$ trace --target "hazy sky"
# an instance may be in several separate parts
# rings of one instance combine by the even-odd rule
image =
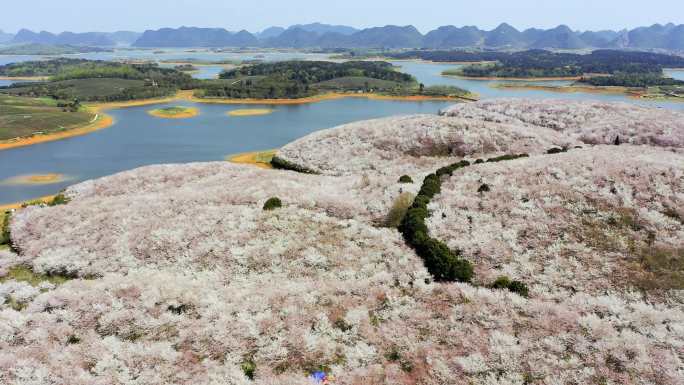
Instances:
[[[26,1],[4,0],[1,6],[0,29],[13,33],[22,28],[60,32],[66,30],[81,32],[85,31],[142,30],[181,26],[223,27],[232,30],[246,29],[254,32],[273,25],[286,26],[299,23],[320,22],[364,27],[391,24],[404,25],[411,24],[424,32],[441,25],[476,25],[489,30],[504,21],[522,29],[533,26],[546,28],[565,23],[575,29],[619,29],[666,22],[684,23],[684,0],[421,0],[257,0],[245,1],[223,0],[30,0]]]

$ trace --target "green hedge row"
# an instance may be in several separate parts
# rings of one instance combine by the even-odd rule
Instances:
[[[0,212],[0,216],[2,216],[2,220],[0,224],[0,245],[10,245],[10,231],[9,226],[10,218],[11,214],[9,212],[5,213]]]
[[[441,168],[426,177],[421,188],[412,205],[407,212],[399,228],[405,240],[423,260],[427,269],[436,281],[451,281],[468,282],[472,280],[473,274],[473,267],[470,262],[462,258],[459,251],[450,249],[445,243],[429,236],[429,232],[425,221],[430,215],[428,208],[430,202],[441,190],[442,176],[452,176],[456,170],[472,165],[464,160]],[[496,162],[527,157],[527,154],[512,154],[489,159],[486,162]],[[477,164],[484,163],[481,159],[476,162]]]
[[[271,161],[271,165],[276,169],[288,170],[302,173],[311,174],[319,174],[319,173],[306,167],[295,164],[277,156],[273,156]]]

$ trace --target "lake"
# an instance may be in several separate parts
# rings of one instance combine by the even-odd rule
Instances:
[[[128,108],[108,111],[117,121],[112,127],[82,136],[24,147],[0,151],[0,181],[19,175],[56,173],[65,174],[69,179],[61,183],[45,185],[16,185],[0,184],[0,204],[14,202],[55,193],[66,186],[82,181],[145,165],[161,163],[177,163],[199,161],[219,161],[232,154],[280,147],[309,133],[349,122],[393,115],[423,113],[433,114],[453,103],[447,102],[417,102],[372,100],[357,98],[348,98],[303,105],[273,106],[275,110],[271,115],[244,117],[230,117],[225,114],[231,110],[243,108],[272,108],[268,106],[219,105],[183,102],[173,104],[198,107],[201,115],[188,119],[160,119],[148,115],[147,111],[161,105]]]
[[[197,104],[186,102],[173,104],[198,107],[202,113],[195,118],[180,120],[167,120],[149,116],[146,111],[160,106],[135,107],[109,111],[117,121],[112,127],[83,136],[0,152],[0,205],[56,193],[64,187],[82,181],[149,164],[223,160],[228,154],[276,148],[315,131],[350,122],[393,115],[423,113],[434,114],[452,102],[422,102],[386,101],[350,98],[295,106],[276,106],[272,115],[245,117],[227,117],[226,112],[235,109],[261,107],[255,106]],[[573,99],[588,99],[625,102],[684,111],[684,102],[648,101],[632,99],[623,95],[584,93],[559,93],[536,90],[492,88],[499,82],[493,81],[448,78],[441,76],[441,72],[456,65],[401,61],[394,63],[426,85],[447,84],[458,86],[479,94],[483,99],[501,97]],[[179,50],[156,55],[149,51],[123,51],[132,58],[165,55],[169,60],[191,57],[202,60],[225,60],[234,54],[206,52],[191,53]],[[71,178],[64,182],[46,185],[6,185],[1,181],[21,175],[62,173]],[[295,53],[255,53],[250,56],[263,55],[262,60],[285,60]],[[214,77],[220,70],[220,66],[202,66],[196,77]],[[87,58],[112,59],[106,55],[122,54],[118,51],[114,53],[91,55]],[[320,55],[297,54],[297,58],[321,59]],[[566,85],[570,82],[534,82],[549,85]]]

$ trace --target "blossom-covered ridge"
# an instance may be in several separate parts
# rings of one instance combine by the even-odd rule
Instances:
[[[545,295],[565,296],[571,292],[602,292],[613,290],[684,289],[684,270],[677,264],[684,251],[684,156],[655,148],[623,145],[619,146],[600,146],[554,155],[535,156],[514,161],[472,166],[449,178],[442,186],[442,193],[433,200],[430,207],[434,214],[429,220],[429,228],[432,234],[460,251],[476,265],[478,279],[487,282],[503,275],[521,279]]]
[[[523,125],[503,124],[442,116],[424,115],[412,115],[357,122],[317,132],[284,146],[277,155],[288,161],[324,174],[335,175],[347,175],[362,172],[369,172],[395,175],[398,171],[411,175],[425,173],[465,157],[471,158],[493,156],[509,153],[541,153],[554,146],[565,147],[577,144],[565,136],[550,129],[531,129]]]
[[[675,148],[681,150],[684,146],[684,114],[670,110],[642,107],[626,103],[611,103],[592,101],[499,99],[494,99],[472,103],[455,105],[442,111],[441,115],[517,125],[548,128],[564,133],[570,137],[588,144],[614,144],[615,142]]]

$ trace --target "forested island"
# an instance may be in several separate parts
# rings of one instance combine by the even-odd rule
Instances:
[[[568,77],[578,78],[588,74],[651,74],[662,75],[664,68],[684,68],[684,58],[678,56],[643,52],[632,52],[609,50],[600,50],[587,54],[556,53],[543,50],[532,50],[513,53],[501,53],[485,52],[481,53],[437,51],[429,53],[408,53],[396,55],[400,57],[416,55],[422,59],[449,62],[477,62],[457,69],[445,72],[444,75],[451,75],[478,78],[535,78]]]
[[[390,63],[357,61],[338,63],[318,61],[289,61],[274,63],[264,63],[236,68],[222,73],[217,81],[208,81],[201,84],[196,96],[206,98],[293,99],[310,97],[328,93],[371,93],[392,96],[464,97],[469,95],[468,91],[455,87],[442,86],[436,87],[426,87],[418,82],[410,75],[399,72]]]

